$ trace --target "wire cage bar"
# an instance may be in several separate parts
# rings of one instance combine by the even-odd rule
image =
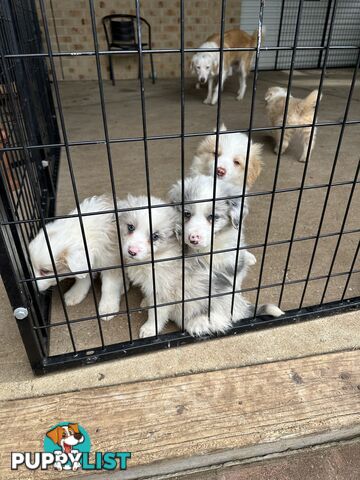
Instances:
[[[89,0],[85,9],[90,20],[93,45],[90,50],[60,51],[58,35],[51,35],[53,8],[44,0],[4,0],[0,7],[0,200],[1,216],[0,261],[1,274],[32,368],[38,373],[191,343],[200,339],[188,333],[185,320],[186,310],[192,302],[205,302],[211,322],[211,306],[218,298],[231,298],[231,315],[239,295],[250,295],[254,305],[253,314],[231,325],[226,332],[216,332],[215,337],[321,317],[360,307],[358,283],[360,226],[352,221],[359,193],[359,157],[351,176],[339,180],[336,176],[342,149],[348,140],[345,133],[355,130],[360,122],[360,113],[353,108],[360,60],[360,38],[354,3],[340,0],[320,0],[315,7],[305,0],[282,0],[273,44],[267,42],[264,26],[272,5],[264,0],[258,0],[253,20],[256,27],[256,47],[230,47],[224,42],[227,25],[227,1],[220,0],[218,22],[214,27],[219,36],[219,47],[202,49],[186,46],[187,16],[184,0],[178,5],[179,43],[175,48],[143,48],[141,21],[143,4],[138,0],[133,1],[139,49],[132,51],[102,50],[98,34],[100,20],[94,0]],[[187,58],[200,51],[218,52],[219,58],[219,80],[223,75],[225,53],[237,51],[253,52],[254,58],[248,122],[227,131],[222,128],[227,106],[220,87],[213,132],[199,124],[194,132],[187,127]],[[216,218],[217,206],[220,201],[240,202],[236,243],[232,248],[217,248],[215,241],[215,220],[211,224],[211,238],[208,250],[199,252],[188,249],[183,234],[178,235],[180,255],[157,257],[154,247],[154,215],[163,209],[177,207],[181,213],[180,232],[185,230],[186,212],[192,205],[211,204],[211,219]],[[65,58],[75,57],[94,60],[101,117],[101,127],[96,138],[73,139],[67,124],[62,82]],[[130,136],[114,135],[110,126],[109,104],[106,100],[106,72],[101,62],[104,56],[120,56],[136,54],[139,68],[138,91],[141,132]],[[144,64],[149,55],[176,55],[179,65],[177,100],[179,107],[179,131],[157,134],[149,133],[148,120],[152,107],[146,95],[153,86],[147,83]],[[93,149],[104,146],[106,173],[109,179],[109,207],[100,211],[81,211],[83,198],[79,186],[74,152],[77,147]],[[191,200],[185,195],[187,143],[210,135],[214,137],[214,160],[212,176],[212,196]],[[154,201],[151,147],[155,141],[165,146],[172,141],[178,141],[181,201]],[[270,126],[256,118],[260,100],[259,90],[263,74],[262,59],[266,54],[273,54],[273,70],[286,70],[286,93],[281,124]],[[244,182],[237,192],[218,197],[217,190],[221,139],[236,133],[245,133],[247,137],[244,168]],[[125,207],[120,200],[128,194],[117,182],[120,161],[112,149],[126,144],[142,146],[145,206]],[[77,219],[85,258],[83,268],[63,271],[51,244],[50,222]],[[252,143],[256,135],[276,132],[279,142],[270,189],[247,188]],[[118,262],[98,267],[93,263],[85,224],[89,218],[101,219],[100,215],[112,215]],[[124,259],[123,232],[118,215],[146,211],[150,235],[150,257],[142,261]],[[318,74],[317,93],[312,121],[295,124],[288,121],[297,71],[315,67]],[[341,118],[318,119],[320,104],[329,67],[346,67],[351,69],[351,78]],[[297,185],[283,183],[282,170],[284,159],[283,146],[289,133],[308,129],[309,139],[302,172]],[[308,172],[315,155],[312,149],[316,132],[332,128],[337,136],[327,179],[320,175],[309,183]],[[101,312],[96,275],[106,272],[118,273],[125,287],[119,311]],[[67,304],[61,281],[75,276],[88,279],[93,308],[85,314],[75,314]],[[41,229],[44,233],[45,245],[49,252],[51,271],[45,277],[54,281],[54,288],[43,293],[38,288],[43,278],[36,273],[28,246]],[[167,262],[180,262],[181,294],[179,299],[164,302],[159,299],[158,266]],[[130,293],[129,270],[148,265],[153,298],[150,304],[134,304]],[[244,246],[243,239],[247,202],[263,200],[266,204],[263,230],[254,241]],[[194,259],[200,263],[209,258],[207,294],[187,296],[188,262]],[[318,221],[299,235],[302,212],[307,193],[322,191],[324,195]],[[67,172],[75,207],[71,213],[59,214],[56,210],[61,151],[63,167]],[[290,193],[296,199],[287,232],[274,239],[272,233],[277,213],[276,202],[285,200]],[[245,251],[259,254],[258,270],[252,286],[238,287],[239,263]],[[228,289],[216,290],[214,258],[234,253],[233,275]],[[333,230],[324,229],[331,196],[340,191],[348,192],[339,210],[340,227]],[[175,305],[181,307],[181,326],[175,331],[163,334],[161,318],[163,310]],[[256,314],[265,294],[271,293],[277,305],[287,311],[278,318],[261,318]],[[155,319],[154,336],[139,339],[134,323],[135,315],[144,312]],[[122,317],[126,339],[114,340],[108,336],[104,321],[109,314]],[[283,265],[277,278],[268,271],[269,253],[276,248],[283,248]],[[309,260],[305,268],[293,273],[295,252],[299,245],[309,245]],[[77,327],[96,330],[98,341],[84,348],[78,340]],[[333,245],[321,272],[314,269],[322,242]],[[54,353],[51,348],[51,339],[58,329],[68,341],[68,347]],[[339,265],[339,253],[345,238],[353,238],[349,261]],[[52,298],[56,298],[61,313],[60,320],[52,320]],[[307,301],[308,292],[315,289],[314,285],[320,285],[316,292],[317,300]],[[338,26],[344,21],[349,22],[349,32],[342,34]],[[285,297],[290,288],[295,292],[290,303]],[[336,293],[328,297],[333,282],[337,282]]]

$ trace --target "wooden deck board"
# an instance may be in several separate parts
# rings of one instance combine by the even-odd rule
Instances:
[[[0,412],[0,428],[1,448],[0,479],[55,478],[71,476],[75,474],[37,471],[33,473],[25,471],[10,472],[10,451],[42,451],[43,436],[50,427],[60,421],[79,422],[90,434],[93,451],[132,451],[131,467],[151,465],[155,462],[177,460],[215,454],[231,450],[248,449],[252,447],[267,446],[288,441],[296,448],[300,447],[302,439],[315,435],[318,443],[332,432],[339,432],[339,438],[346,436],[346,432],[360,430],[360,351],[353,351],[308,357],[300,359],[165,379],[86,390],[59,395],[2,402]]]

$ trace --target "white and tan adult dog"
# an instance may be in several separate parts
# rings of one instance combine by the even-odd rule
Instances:
[[[318,96],[318,90],[313,90],[305,99],[296,98],[290,95],[287,114],[286,125],[304,125],[311,124],[314,120],[315,108]],[[272,126],[281,126],[283,122],[284,113],[287,94],[287,89],[280,87],[272,87],[267,90],[265,97],[267,114],[270,122]],[[296,137],[301,142],[302,148],[301,154],[299,160],[301,162],[305,162],[309,145],[311,131],[311,127],[306,127],[302,128],[295,128],[285,129],[283,139],[282,149],[281,153],[285,153],[291,140]],[[278,154],[281,135],[281,130],[274,130],[273,134],[275,141],[274,153]],[[315,128],[310,149],[309,158],[314,147],[316,134]]]
[[[66,277],[75,277],[75,284],[64,294],[64,299],[67,306],[76,305],[85,299],[91,285],[89,270],[80,224],[78,216],[56,220],[46,225],[46,230],[57,274],[68,274]],[[82,216],[91,269],[97,269],[120,265],[120,255],[116,229],[113,213],[102,213],[113,209],[113,202],[105,196],[94,196],[84,200],[80,205],[81,214],[100,212],[95,215],[86,215]],[[44,291],[57,283],[46,238],[42,228],[29,245],[31,261],[35,276],[38,277],[37,284],[39,291]],[[120,300],[123,289],[122,273],[119,268],[101,271],[102,286],[101,291],[101,299],[99,303],[99,313],[105,321],[113,318],[113,314],[119,310]],[[73,209],[68,215],[78,215],[77,210]],[[60,276],[59,281],[63,280],[66,276]]]
[[[141,288],[144,298],[141,306],[148,307],[148,319],[140,330],[140,337],[155,336],[157,319],[157,333],[161,333],[167,322],[172,319],[181,329],[182,323],[182,248],[175,234],[179,225],[179,210],[173,207],[156,207],[151,209],[152,221],[152,239],[150,235],[149,217],[148,210],[135,210],[119,213],[124,259],[128,264],[127,269],[129,281]],[[184,327],[192,335],[197,336],[226,331],[234,321],[253,316],[254,307],[239,294],[235,294],[235,300],[233,316],[231,316],[231,295],[217,296],[212,299],[210,314],[208,316],[208,300],[195,300],[209,295],[209,275],[208,264],[194,257],[185,258],[185,284],[184,299],[189,301],[184,302]],[[215,271],[213,273],[212,294],[220,294],[227,290],[231,290],[232,286],[227,277]],[[147,205],[147,198],[143,196],[139,197],[128,196],[127,200],[121,202],[121,208],[139,208]],[[142,264],[151,260],[151,243],[153,247],[156,285],[156,300],[158,305],[155,316],[152,270],[151,263]],[[260,306],[259,313],[277,316],[283,313],[273,305]],[[151,203],[156,206],[164,203],[160,198],[151,197]]]
[[[220,134],[218,144],[218,153],[216,174],[220,182],[228,182],[238,187],[238,193],[242,193],[248,146],[248,136],[243,133],[231,133],[227,134]],[[192,162],[191,171],[191,175],[205,175],[214,176],[214,172],[215,164],[216,134],[205,137],[199,144]],[[261,171],[262,167],[262,144],[251,142],[250,147],[248,162],[246,182],[246,188],[250,188],[254,183]],[[220,128],[220,132],[226,132],[227,130],[224,124]]]
[[[239,89],[237,93],[237,100],[241,100],[244,96],[246,89],[246,80],[251,68],[253,58],[255,54],[255,50],[251,51],[225,51],[223,54],[223,65],[221,83],[219,78],[220,51],[211,51],[197,52],[192,58],[190,67],[192,73],[196,75],[199,83],[203,84],[208,83],[208,93],[204,103],[213,105],[217,103],[218,98],[219,82],[222,90],[225,81],[236,69],[239,73]],[[232,29],[225,32],[224,37],[224,48],[255,48],[257,45],[257,30],[251,35],[244,31],[239,29]],[[220,34],[212,34],[199,48],[204,50],[209,49],[220,49]],[[214,82],[218,79],[217,84],[214,89]]]

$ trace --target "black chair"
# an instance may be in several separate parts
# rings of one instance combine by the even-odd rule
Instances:
[[[103,17],[102,22],[104,27],[108,50],[139,50],[139,46],[137,36],[137,29],[136,16],[128,14],[114,14]],[[146,25],[148,33],[148,43],[142,43],[142,48],[147,47],[151,50],[152,48],[151,31],[151,26],[144,18],[140,17],[141,21],[141,26]],[[109,54],[109,59],[110,79],[112,80],[112,84],[115,85],[114,73],[112,59],[113,55]],[[155,73],[152,52],[150,55],[152,83],[155,83]],[[139,77],[140,75],[140,65],[139,67]]]

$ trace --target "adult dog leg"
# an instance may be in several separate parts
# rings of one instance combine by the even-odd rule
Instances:
[[[218,99],[219,86],[220,80],[218,80],[218,82],[214,90],[214,92],[211,100],[211,104],[214,105],[217,103]],[[227,77],[227,72],[224,70],[223,69],[221,80],[221,90],[223,90],[224,83]]]
[[[211,75],[208,79],[208,93],[206,98],[203,103],[206,104],[210,104],[211,102],[213,88],[213,84],[214,80],[212,76]]]
[[[71,306],[76,305],[82,302],[86,297],[90,287],[91,283],[89,274],[84,278],[76,278],[74,285],[64,294],[64,299],[67,306]]]
[[[245,63],[242,59],[240,62],[239,85],[239,88],[237,98],[236,96],[237,100],[242,100],[244,96],[246,90],[246,86],[247,70],[245,64]]]

